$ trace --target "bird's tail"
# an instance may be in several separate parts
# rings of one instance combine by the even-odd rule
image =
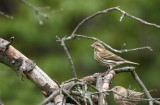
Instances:
[[[137,63],[125,60],[124,62],[126,63],[139,65],[139,63]]]

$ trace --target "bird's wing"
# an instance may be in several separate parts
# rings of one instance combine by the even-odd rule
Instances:
[[[144,97],[144,93],[140,92],[137,92],[132,90],[128,90],[129,94],[130,97],[135,98],[140,98]]]
[[[100,52],[100,57],[105,59],[108,60],[119,61],[123,61],[124,59],[119,56],[118,56],[107,50],[106,50],[102,52]]]

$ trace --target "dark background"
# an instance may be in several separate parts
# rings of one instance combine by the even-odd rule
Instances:
[[[72,73],[66,56],[59,42],[56,42],[56,34],[60,37],[69,36],[72,32],[78,23],[83,19],[96,12],[105,9],[116,6],[120,6],[124,11],[128,12],[128,13],[152,23],[160,24],[160,1],[158,0],[88,0],[28,0],[28,2],[32,4],[36,7],[42,7],[49,6],[52,8],[49,10],[44,10],[40,12],[46,13],[52,10],[60,10],[61,8],[64,10],[49,15],[49,19],[47,20],[42,17],[41,18],[43,21],[43,25],[40,25],[36,14],[34,10],[29,7],[20,0],[0,0],[0,11],[1,11],[9,15],[14,16],[14,19],[9,19],[4,16],[0,15],[0,37],[9,40],[11,36],[15,37],[13,44],[14,47],[20,51],[29,58],[35,61],[38,66],[53,79],[57,80],[59,82],[65,81],[72,78]],[[126,48],[132,48],[146,46],[150,46],[153,48],[153,52],[146,50],[140,50],[126,53],[118,54],[122,57],[128,60],[140,63],[140,65],[136,67],[136,71],[141,79],[149,90],[156,89],[159,91],[151,93],[153,97],[160,97],[160,91],[159,93],[160,84],[159,80],[160,70],[160,46],[160,29],[142,24],[141,23],[127,17],[123,18],[122,22],[119,21],[121,15],[118,11],[114,11],[107,14],[99,16],[91,20],[84,24],[82,28],[78,32],[78,34],[84,34],[84,35],[96,37],[100,39],[111,46],[116,49],[121,49],[123,43],[126,43]],[[0,98],[4,103],[6,105],[36,105],[40,103],[44,98],[39,89],[36,85],[29,80],[25,78],[25,80],[21,81],[20,77],[18,77],[14,71],[5,65],[0,64]],[[76,38],[75,40],[67,41],[66,44],[69,50],[74,62],[77,73],[79,78],[92,74],[96,72],[103,72],[107,69],[97,64],[93,57],[93,50],[90,46],[94,41],[86,39],[82,39],[78,40]],[[136,88],[137,91],[142,91],[132,77],[130,73],[123,73],[116,75],[112,82],[111,87],[118,85],[120,85],[126,88],[130,85],[132,90]],[[109,97],[109,105],[114,104],[112,93]],[[140,105],[147,105],[149,104],[144,102]],[[130,65],[123,65],[117,67],[128,66]]]

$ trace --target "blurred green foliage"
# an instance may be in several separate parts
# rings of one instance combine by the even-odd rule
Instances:
[[[62,8],[63,10],[49,15],[49,19],[44,19],[42,16],[43,23],[41,26],[34,10],[29,7],[20,0],[0,0],[0,11],[10,15],[14,16],[14,19],[9,19],[1,15],[0,16],[0,37],[8,40],[12,36],[16,37],[12,45],[25,55],[36,62],[38,66],[46,72],[51,78],[55,79],[60,83],[73,77],[70,68],[67,58],[59,42],[56,42],[56,35],[62,37],[70,35],[78,23],[83,19],[96,12],[105,9],[116,6],[119,6],[128,13],[141,18],[147,21],[155,23],[160,25],[160,15],[159,11],[160,7],[160,0],[91,0],[45,0],[26,0],[32,4],[36,7],[41,7],[50,6],[51,10],[41,11],[45,13],[52,10],[59,10]],[[117,54],[128,60],[140,63],[136,70],[139,76],[149,90],[154,89],[159,90],[160,86],[159,80],[160,70],[160,52],[160,30],[154,27],[144,25],[134,20],[127,17],[123,18],[122,22],[119,21],[121,15],[118,11],[114,11],[100,16],[98,16],[84,24],[78,32],[78,34],[83,34],[89,36],[93,36],[98,38],[110,45],[116,49],[121,49],[123,42],[127,44],[126,48],[132,48],[144,46],[150,46],[153,48],[153,52],[146,50],[142,50],[120,54]],[[7,105],[37,105],[44,99],[36,85],[28,80],[22,81],[20,79],[13,70],[2,64],[0,64],[0,99]],[[82,39],[78,40],[76,39],[71,41],[67,41],[66,44],[69,50],[74,62],[77,73],[79,78],[92,74],[96,72],[104,72],[105,68],[97,64],[93,57],[93,51],[90,45],[94,42],[87,39]],[[129,73],[122,73],[115,76],[111,86],[120,85],[127,88],[130,84],[132,89],[136,88],[139,92],[141,90],[135,81]],[[160,91],[151,93],[153,97],[160,97]],[[113,105],[114,103],[112,95],[108,98],[110,99],[109,103]],[[148,103],[139,103],[142,105],[148,105]],[[124,66],[129,66],[127,65],[121,65]]]

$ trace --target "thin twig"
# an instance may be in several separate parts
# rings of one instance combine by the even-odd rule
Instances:
[[[90,16],[89,16],[81,21],[76,27],[70,36],[66,38],[66,40],[70,40],[76,37],[75,35],[81,26],[88,21],[97,16],[102,14],[106,14],[111,11],[116,10],[117,10],[117,11],[122,13],[122,15],[120,19],[121,21],[123,17],[126,16],[130,18],[135,19],[135,20],[140,22],[146,25],[153,26],[157,28],[160,28],[160,25],[154,24],[155,23],[150,23],[146,21],[132,15],[131,15],[119,8],[121,6],[117,6],[117,7],[110,8],[100,11],[99,11],[94,14]]]
[[[4,105],[4,104],[0,99],[0,105]]]
[[[130,18],[135,19],[137,21],[141,22],[143,24],[156,27],[156,28],[160,28],[160,25],[159,25],[152,23],[146,21],[134,16],[129,14],[118,7],[114,8],[123,14],[126,14],[123,16],[126,16]]]
[[[70,40],[76,37],[75,36],[76,33],[82,25],[91,19],[101,14],[105,14],[109,11],[115,10],[117,7],[112,7],[114,8],[110,8],[105,10],[99,11],[94,14],[90,16],[89,16],[81,21],[76,27],[70,36],[66,38],[66,40]]]
[[[30,3],[25,0],[20,0],[28,6],[35,10],[37,9]]]
[[[82,81],[76,78],[73,78],[68,80],[62,83],[65,83],[63,84],[69,83],[75,81],[77,81],[82,82]]]
[[[6,17],[6,18],[13,19],[14,17],[4,13],[5,12],[0,11],[0,15],[2,15]]]
[[[74,78],[77,78],[77,75],[75,69],[74,64],[71,57],[69,52],[64,42],[65,38],[65,37],[61,39],[57,36],[56,36],[59,42],[60,40],[61,44],[62,48],[63,47],[66,54],[69,62],[70,64],[71,70],[72,68],[72,73]]]
[[[104,105],[105,102],[104,95],[102,92],[103,90],[102,91],[103,83],[103,79],[101,75],[100,74],[97,78],[96,86],[99,92],[98,97],[99,95],[98,100],[98,105]]]
[[[136,48],[131,49],[127,49],[117,50],[113,48],[99,39],[94,37],[90,37],[83,35],[75,34],[76,37],[79,37],[93,40],[97,41],[101,43],[105,46],[111,50],[115,52],[120,53],[126,52],[139,50],[148,49],[148,50],[152,51],[152,48],[148,46]]]
[[[77,82],[75,83],[71,86],[69,90],[72,91],[70,90],[74,90],[75,87],[79,86],[83,86],[85,84],[82,82]]]
[[[60,93],[60,90],[58,90],[53,93],[40,104],[41,105],[45,105],[52,101],[54,98],[55,97]]]
[[[88,85],[93,89],[98,92],[97,88],[90,83],[87,82],[87,86]]]
[[[114,8],[110,8],[105,10],[99,11],[96,13],[82,20],[77,26],[72,33],[70,37],[73,38],[74,38],[76,33],[81,26],[86,22],[95,17],[101,14],[105,14],[110,11],[114,10],[118,7],[112,7]]]
[[[93,105],[93,102],[89,96],[88,100],[90,104],[91,105]]]
[[[135,70],[135,67],[131,67],[127,66],[128,67],[125,67],[114,69],[113,70],[116,74],[124,72],[131,72]]]
[[[53,93],[43,101],[40,105],[45,105],[53,100],[56,96],[60,94],[61,90],[60,89],[58,90]],[[82,95],[78,92],[76,91],[69,91],[64,89],[63,88],[62,93],[67,95],[69,97],[75,102],[80,105],[78,101],[77,103],[77,99],[76,101],[70,94],[77,95],[78,96]]]
[[[86,105],[87,105],[87,101],[88,97],[87,92],[87,84],[85,82],[82,86],[82,94],[85,104]],[[87,94],[87,98],[86,96]]]
[[[77,105],[81,105],[77,100],[70,95],[67,91],[63,90],[64,93],[76,103]]]
[[[33,9],[38,17],[39,23],[41,26],[43,23],[43,22],[40,17],[41,16],[42,16],[44,15],[41,15],[41,14],[38,8],[35,7],[30,3],[25,0],[21,0],[22,2],[28,6]],[[44,17],[44,18],[45,18],[46,17]]]
[[[149,104],[149,105],[153,105],[153,100],[154,100],[147,89],[143,83],[140,79],[135,71],[132,71],[131,73],[133,78],[137,81],[138,85],[140,86],[148,99],[150,99]]]
[[[160,105],[160,100],[159,102],[160,99],[159,98],[157,99],[153,98],[155,99],[154,102],[156,104]]]
[[[38,17],[39,23],[41,26],[43,24],[43,20],[42,22],[41,17],[42,17],[46,19],[48,19],[49,15],[56,12],[63,10],[62,9],[58,10],[52,10],[52,11],[47,13],[47,14],[41,12],[41,10],[47,9],[51,9],[50,8],[49,6],[45,7],[38,8],[34,6],[30,3],[25,0],[21,0],[22,2],[28,6],[33,9]]]

